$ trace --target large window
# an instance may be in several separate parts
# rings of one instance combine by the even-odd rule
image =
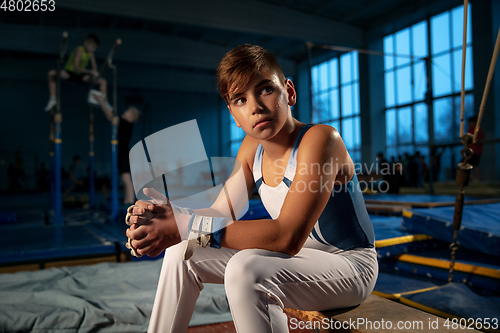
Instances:
[[[338,58],[334,58],[312,67],[312,98],[313,102],[312,111],[312,122],[331,125],[339,131],[354,162],[361,163],[361,143],[360,122],[358,56],[358,52],[351,52],[343,55]]]
[[[445,144],[459,141],[461,75],[463,18],[463,5],[384,37],[384,52],[403,56],[385,56],[385,65],[386,144],[388,157],[414,153],[418,151],[427,158],[429,154],[429,142],[433,138],[435,144]],[[467,43],[465,86],[466,91],[465,110],[465,120],[474,114],[472,66],[472,46],[470,8],[469,4],[468,12]],[[451,168],[459,159],[458,148],[445,150],[442,157],[442,169]],[[426,58],[431,61],[432,94],[428,94],[427,89]],[[431,119],[434,126],[429,134],[428,124]],[[432,113],[428,108],[432,104]],[[442,178],[447,175],[443,171]]]

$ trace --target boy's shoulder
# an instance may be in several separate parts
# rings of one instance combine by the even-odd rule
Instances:
[[[306,144],[317,145],[321,143],[334,143],[338,140],[341,140],[341,137],[338,131],[333,127],[328,125],[322,124],[315,124],[305,133],[301,142]]]
[[[345,149],[343,141],[338,131],[334,127],[323,124],[316,124],[308,129],[301,141],[298,150],[298,160],[305,158],[307,159],[313,155],[324,153],[335,154],[340,149]]]

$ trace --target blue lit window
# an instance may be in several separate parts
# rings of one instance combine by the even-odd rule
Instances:
[[[462,40],[463,26],[463,5],[401,30],[384,38],[384,53],[399,55],[397,56],[386,56],[384,62],[384,70],[386,119],[386,134],[387,156],[390,157],[418,151],[428,156],[429,140],[432,134],[435,144],[459,142]],[[474,106],[472,67],[471,7],[469,3],[468,14],[466,69],[465,81],[466,97],[464,118],[466,119],[474,114]],[[427,97],[427,79],[425,57],[430,57],[432,72],[432,95]],[[451,167],[451,162],[461,157],[456,156],[446,161],[442,161],[442,167]],[[434,126],[431,134],[428,127],[429,117],[431,115]],[[432,106],[432,115],[429,114],[428,103]]]
[[[312,79],[312,98],[313,102],[312,115],[312,122],[327,124],[335,128],[339,131],[350,154],[354,162],[361,162],[361,139],[360,116],[359,87],[358,56],[358,52],[351,52],[329,60],[312,67],[311,71]]]

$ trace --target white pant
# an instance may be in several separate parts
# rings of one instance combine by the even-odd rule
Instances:
[[[236,330],[240,333],[288,332],[287,317],[282,308],[292,308],[302,310],[322,310],[347,307],[358,305],[368,297],[373,289],[378,275],[377,257],[375,249],[357,249],[335,254],[304,247],[297,255],[292,256],[260,249],[236,250],[225,248],[218,249],[197,247],[192,258],[187,261],[182,260],[186,243],[182,242],[166,250],[148,331],[149,333],[186,332],[198,297],[204,283],[225,283],[225,289]]]

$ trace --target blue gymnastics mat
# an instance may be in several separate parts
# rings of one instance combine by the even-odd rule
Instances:
[[[390,299],[399,299],[402,295],[420,292],[426,290],[433,289],[445,284],[445,282],[425,277],[417,276],[409,273],[399,272],[388,272],[380,271],[377,280],[376,284],[372,293],[379,296]]]
[[[370,215],[371,220],[375,231],[375,244],[379,260],[380,259],[390,257],[406,253],[412,253],[442,248],[446,248],[448,245],[424,233],[417,233],[406,230],[401,226],[402,221],[402,217],[387,217]]]
[[[492,332],[500,332],[500,297],[490,295],[478,294],[465,285],[460,283],[449,283],[438,288],[418,293],[403,295],[400,299],[401,303],[447,318],[462,318],[466,319],[461,321],[464,325],[462,326],[474,328],[474,324],[478,324],[476,328],[483,331]],[[489,317],[489,324],[496,323],[496,325],[489,325],[491,329],[485,329],[486,325],[482,321]],[[482,320],[480,325],[475,319]],[[469,322],[469,318],[474,319]]]
[[[374,289],[373,294],[390,299],[396,300],[402,303],[424,311],[430,313],[446,318],[462,318],[462,324],[465,319],[474,318],[468,324],[472,323],[475,324],[477,319],[489,318],[490,323],[496,317],[497,328],[500,327],[500,297],[496,294],[481,290],[474,289],[462,283],[449,283],[442,281],[441,282],[428,277],[418,277],[409,273],[399,272],[388,273],[381,271]],[[481,327],[480,323],[475,328],[481,330],[486,327]],[[496,332],[494,330],[485,330],[490,331]],[[474,324],[470,327],[474,328]]]
[[[416,277],[431,278],[436,281],[447,282],[450,263],[450,250],[433,250],[396,256],[379,260],[379,267],[381,271],[393,273],[407,273]],[[469,286],[500,293],[500,261],[498,257],[484,254],[461,248],[457,253],[454,269],[453,280],[455,282],[465,283]]]
[[[441,195],[419,194],[364,194],[365,203],[370,204],[399,205],[408,206],[414,208],[438,207],[445,206],[453,206],[455,202],[455,195]],[[500,199],[494,198],[472,197],[469,196],[465,198],[466,204],[477,204],[500,203]]]
[[[458,241],[461,246],[484,253],[496,256],[500,256],[500,204],[487,204],[485,205],[466,205],[463,209],[461,229],[458,236]],[[402,226],[408,230],[415,233],[424,233],[438,239],[451,243],[453,238],[453,223],[454,207],[440,207],[441,208],[411,210],[403,212],[403,222]]]
[[[64,333],[74,332],[85,333],[97,332],[108,333],[143,332],[147,330],[162,264],[162,260],[153,261],[118,263],[102,263],[94,265],[45,269],[32,272],[21,272],[13,274],[0,274],[0,332],[41,332]],[[223,285],[205,284],[196,303],[193,315],[189,325],[194,326],[225,322],[232,320]]]
[[[84,224],[80,225],[52,226],[37,226],[13,225],[3,227],[0,236],[0,242],[3,246],[3,250],[0,254],[0,265],[8,264],[40,261],[52,261],[66,258],[83,257],[89,257],[110,254],[117,254],[116,243],[125,243],[126,239],[124,231],[126,229],[121,226],[108,224]]]
[[[499,332],[499,330],[489,330],[477,322],[488,318],[491,326],[492,320],[497,322],[496,329],[500,328],[500,292],[471,286],[467,283],[455,282],[450,283],[446,280],[439,280],[429,274],[425,275],[416,275],[413,270],[405,271],[387,269],[386,265],[380,265],[377,282],[372,293],[382,297],[394,300],[429,313],[449,319],[449,323],[464,321],[473,318],[468,323],[470,328],[488,332]]]

